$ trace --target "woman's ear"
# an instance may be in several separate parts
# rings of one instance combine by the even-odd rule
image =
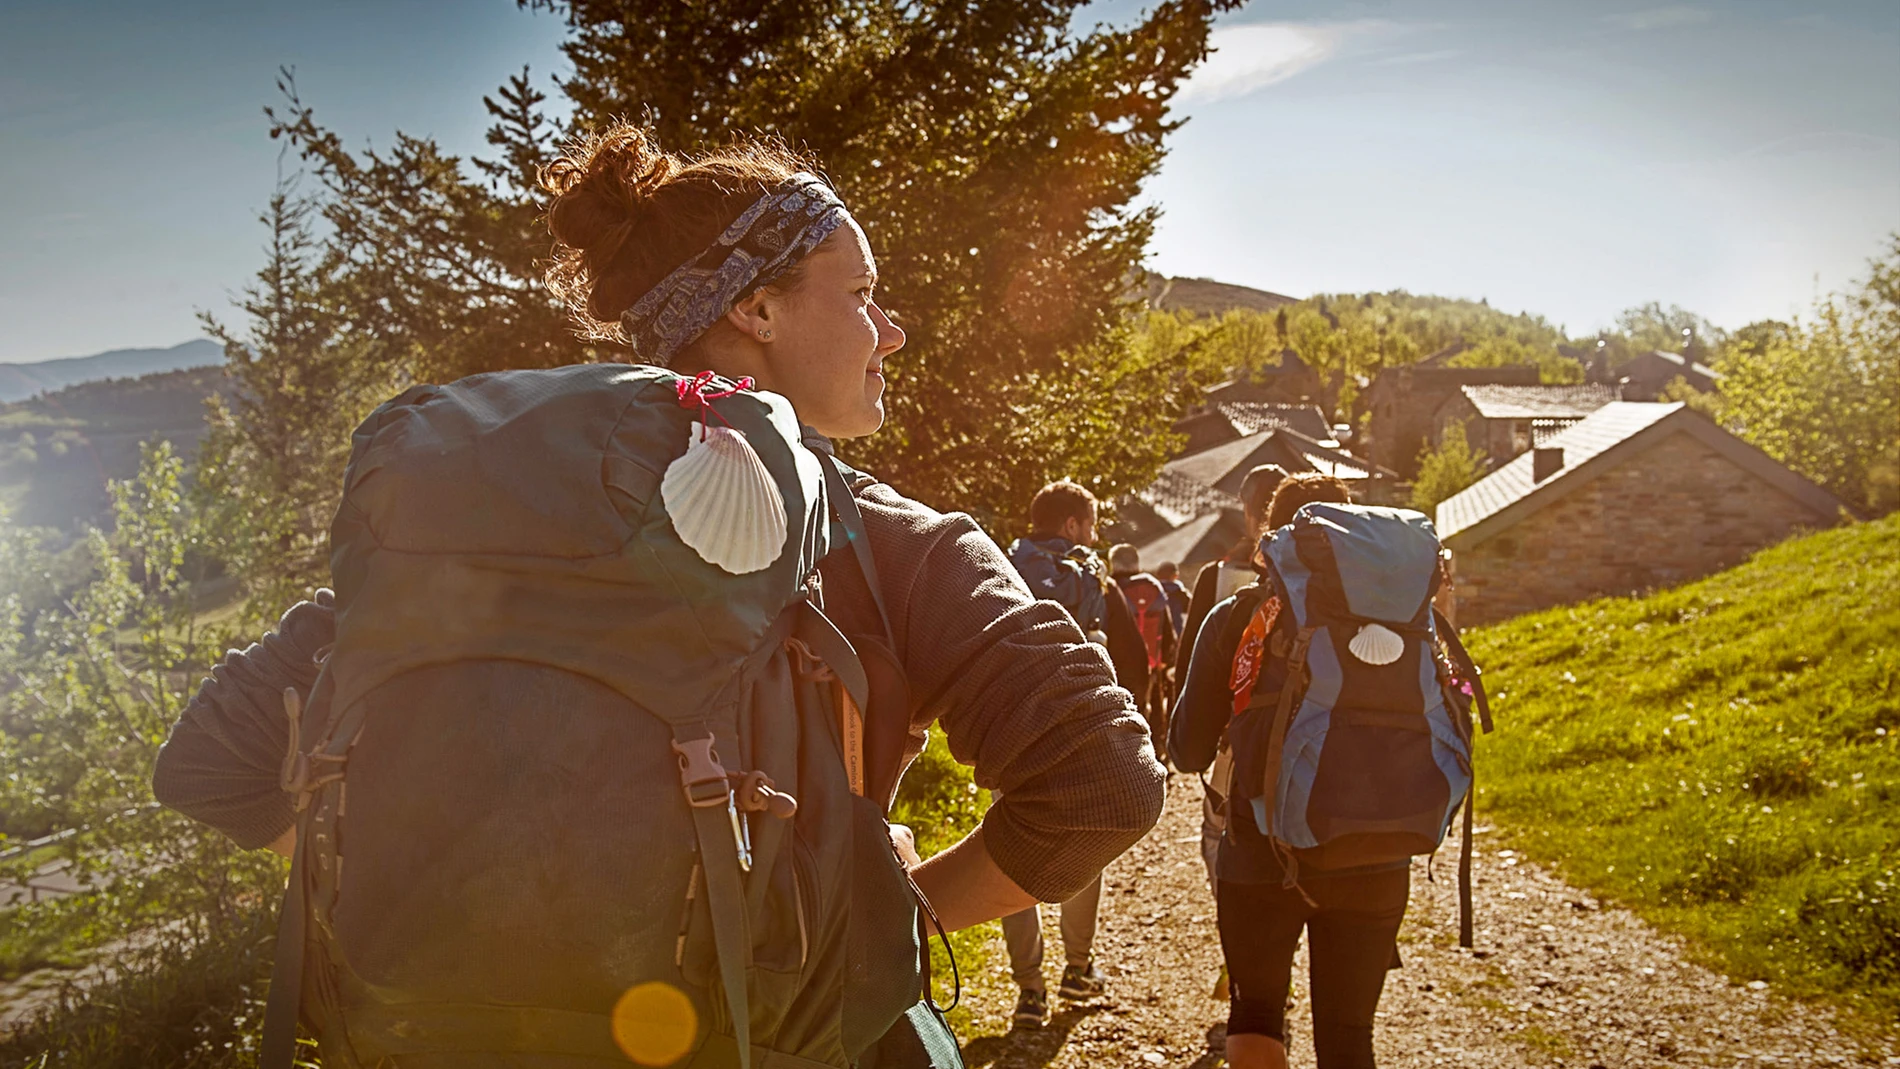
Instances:
[[[726,321],[744,336],[756,341],[767,342],[772,341],[775,316],[766,287],[761,287],[734,304],[725,317]]]

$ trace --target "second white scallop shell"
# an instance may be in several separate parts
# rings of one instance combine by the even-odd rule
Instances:
[[[783,552],[788,529],[786,509],[774,477],[743,434],[725,425],[706,428],[694,421],[687,451],[668,466],[661,484],[662,499],[680,539],[707,562],[738,576],[768,568]]]
[[[1406,641],[1397,633],[1377,623],[1368,623],[1360,628],[1349,642],[1349,650],[1357,658],[1366,664],[1378,666],[1393,663],[1403,655]]]

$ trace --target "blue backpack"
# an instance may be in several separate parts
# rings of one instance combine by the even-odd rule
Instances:
[[[1314,502],[1261,541],[1268,567],[1264,592],[1277,596],[1280,608],[1265,649],[1272,666],[1228,730],[1235,763],[1232,796],[1249,804],[1255,824],[1278,848],[1292,886],[1302,866],[1324,871],[1382,864],[1436,852],[1462,807],[1465,833],[1460,868],[1462,945],[1471,945],[1469,876],[1474,703],[1487,733],[1492,726],[1479,675],[1451,626],[1431,605],[1442,579],[1440,545],[1430,520],[1413,510]]]
[[[1074,545],[1061,538],[1038,540],[1024,538],[1013,541],[1007,549],[1008,558],[1036,598],[1055,601],[1065,607],[1085,633],[1106,631],[1107,606],[1102,579],[1096,569],[1097,559],[1087,547]]]

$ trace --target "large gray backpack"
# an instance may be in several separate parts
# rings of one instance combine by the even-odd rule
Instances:
[[[917,896],[890,844],[882,797],[864,795],[863,717],[876,714],[860,658],[812,599],[812,573],[830,548],[850,542],[873,569],[855,506],[834,461],[807,448],[784,398],[642,366],[586,365],[476,376],[447,386],[417,386],[378,409],[357,431],[332,540],[338,635],[305,710],[286,696],[297,721],[284,784],[298,799],[299,829],[267,1019],[265,1066],[288,1066],[298,1014],[318,1036],[325,1068],[533,1069],[637,1064],[775,1069],[959,1065],[955,1044],[926,996]],[[739,432],[783,502],[783,542],[764,566],[709,564],[705,540],[759,511],[700,512],[696,550],[671,515],[685,501],[666,473],[710,427]]]

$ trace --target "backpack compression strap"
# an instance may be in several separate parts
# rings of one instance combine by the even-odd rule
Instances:
[[[1288,675],[1279,694],[1275,715],[1270,727],[1263,779],[1264,830],[1280,855],[1285,869],[1284,887],[1297,887],[1298,863],[1289,849],[1283,849],[1280,840],[1272,833],[1278,790],[1278,783],[1290,717],[1296,703],[1296,693],[1302,698],[1311,675],[1306,664],[1306,655],[1318,626],[1310,625],[1300,628],[1288,658]]]
[[[1462,832],[1458,873],[1458,886],[1460,898],[1459,929],[1459,945],[1467,950],[1474,946],[1475,931],[1472,878],[1473,840],[1474,833],[1475,771],[1467,769],[1470,780],[1466,797],[1462,803]],[[1486,693],[1479,672],[1462,643],[1456,629],[1442,613],[1434,607],[1433,614],[1437,631],[1446,644],[1454,665],[1471,684],[1483,732],[1492,733],[1493,725]],[[1448,701],[1453,697],[1448,686],[1445,694]]]
[[[751,866],[749,847],[741,837],[741,827],[730,778],[714,752],[712,728],[703,721],[675,724],[673,748],[680,755],[681,783],[689,805],[703,867],[719,971],[735,1042],[739,1069],[751,1069],[750,1012],[748,993],[752,940],[741,871]]]

